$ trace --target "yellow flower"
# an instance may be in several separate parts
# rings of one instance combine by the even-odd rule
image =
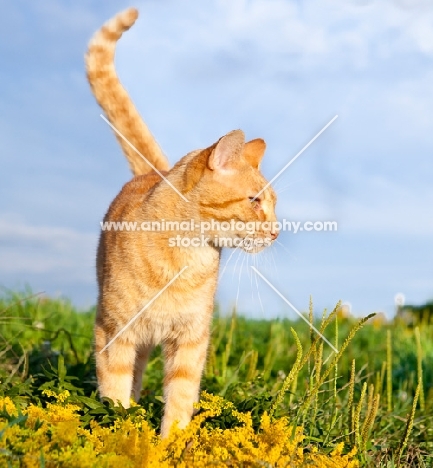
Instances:
[[[0,397],[0,409],[5,409],[8,414],[12,416],[16,416],[18,413],[17,409],[12,401],[9,397]]]
[[[202,401],[197,405],[201,410],[184,431],[174,427],[167,439],[162,440],[149,425],[145,419],[145,412],[140,410],[136,414],[125,419],[119,419],[107,428],[92,420],[89,428],[84,429],[80,423],[79,407],[65,402],[69,395],[65,392],[59,395],[46,391],[46,395],[56,398],[56,403],[48,404],[46,408],[30,405],[22,412],[28,417],[22,424],[8,425],[5,420],[0,419],[0,427],[5,431],[0,443],[0,450],[6,457],[8,466],[39,467],[42,453],[47,466],[66,466],[70,468],[94,468],[118,466],[125,468],[133,467],[162,468],[175,466],[181,468],[201,467],[254,466],[284,467],[291,466],[313,466],[321,468],[357,468],[356,449],[343,456],[344,443],[338,444],[329,456],[319,452],[315,446],[308,453],[304,453],[303,444],[304,437],[302,428],[293,426],[287,418],[272,420],[267,413],[263,414],[258,431],[253,426],[251,412],[239,413],[233,404],[220,397],[204,393]],[[207,420],[221,414],[223,410],[228,412],[240,422],[236,427],[229,429],[212,428],[205,425]],[[17,411],[11,399],[2,398],[0,402],[9,411]]]
[[[333,457],[341,455],[342,452],[344,448],[344,442],[342,442],[338,444],[335,449],[331,452],[331,456]]]
[[[70,391],[66,390],[60,393],[56,393],[53,391],[49,389],[46,389],[41,392],[44,394],[44,395],[55,398],[57,402],[64,403],[66,400],[70,395]]]

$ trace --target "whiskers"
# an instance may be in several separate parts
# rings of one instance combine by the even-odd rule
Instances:
[[[264,318],[265,314],[264,307],[263,309],[263,304],[261,299],[260,292],[258,284],[257,275],[254,274],[255,281],[257,293],[263,317]],[[260,260],[264,257],[258,255],[263,252],[259,252],[261,253],[254,255],[254,257],[252,258],[254,265],[254,267],[258,268]],[[253,273],[254,272],[250,271],[251,275],[253,275]]]
[[[238,277],[238,287],[236,297],[236,301],[235,306],[237,311],[238,309],[238,305],[240,288],[240,284],[242,275],[242,271],[245,260],[246,259],[248,254],[245,254],[247,253],[243,251],[242,253],[244,254],[243,257]],[[236,269],[236,266],[235,267]]]
[[[247,242],[253,239],[248,236],[239,243],[239,244],[230,254],[222,267],[219,279],[220,283],[229,268],[232,269],[232,282],[233,284],[237,283],[235,308],[238,309],[240,297],[242,299],[241,290],[242,282],[249,279],[252,303],[258,302],[263,315],[264,315],[264,309],[262,300],[260,294],[257,278],[253,279],[253,275],[255,276],[251,269],[251,265],[258,267],[262,264],[263,254],[264,251],[257,253],[253,253],[247,252],[242,248]],[[245,271],[244,266],[246,266],[247,275],[245,275]],[[235,274],[237,278],[237,282],[235,279]]]
[[[266,309],[266,294],[261,289],[263,286],[252,269],[252,266],[267,276],[276,278],[280,277],[277,267],[275,254],[279,257],[289,255],[292,259],[296,259],[292,252],[281,241],[277,239],[269,246],[261,251],[256,253],[246,252],[242,247],[251,239],[247,237],[240,242],[239,245],[230,252],[221,269],[220,280],[227,277],[227,270],[231,270],[230,280],[226,280],[225,288],[228,286],[235,298],[235,307],[237,311],[241,305],[245,302],[252,304],[247,310],[252,312],[259,318],[267,318],[271,312],[268,306]],[[279,252],[282,248],[286,253]],[[250,294],[246,293],[249,287]]]
[[[276,244],[278,244],[278,246],[283,248],[288,255],[294,260],[295,260],[296,262],[297,258],[293,253],[289,251],[285,245],[280,241],[279,240],[275,240]]]
[[[243,244],[244,240],[242,240],[242,242],[236,247],[233,250],[226,262],[221,272],[219,279],[221,281],[223,277],[227,267],[230,261],[233,256]],[[238,257],[239,259],[239,254]]]

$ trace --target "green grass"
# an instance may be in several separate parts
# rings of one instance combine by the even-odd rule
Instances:
[[[329,346],[317,337],[303,321],[275,320],[251,320],[243,317],[215,315],[213,325],[212,342],[201,388],[233,402],[239,411],[251,411],[254,424],[258,426],[264,410],[276,418],[285,415],[304,428],[306,450],[312,445],[329,452],[339,442],[345,442],[347,450],[356,445],[361,466],[433,466],[433,325],[426,322],[410,329],[401,321],[385,323],[373,318],[361,327],[358,319],[342,317],[336,311],[313,321],[317,329],[325,328],[325,336],[341,350],[348,336],[358,329],[337,360]],[[0,297],[0,396],[9,396],[22,407],[32,402],[43,405],[48,401],[42,390],[49,388],[57,392],[69,388],[72,400],[81,405],[83,426],[95,420],[102,424],[111,424],[115,419],[125,417],[130,411],[108,404],[100,405],[97,399],[94,363],[92,355],[92,336],[94,309],[79,312],[67,301],[23,294],[8,293]],[[156,349],[151,358],[144,379],[144,388],[140,402],[146,410],[146,418],[155,427],[159,427],[161,416],[163,363],[160,350]],[[207,423],[215,427],[230,428],[240,423],[229,414],[223,414]]]

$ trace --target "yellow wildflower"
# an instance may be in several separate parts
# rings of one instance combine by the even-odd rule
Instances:
[[[172,467],[187,468],[195,467],[260,466],[278,467],[297,466],[313,466],[321,468],[357,468],[356,449],[343,456],[344,444],[338,444],[330,456],[321,453],[314,447],[308,453],[304,453],[303,446],[304,435],[301,427],[293,427],[287,418],[272,420],[267,413],[262,415],[259,431],[253,427],[251,412],[241,413],[236,410],[234,405],[217,396],[204,394],[199,406],[201,411],[184,431],[174,427],[167,439],[162,440],[144,419],[144,410],[126,419],[119,419],[109,427],[100,426],[96,421],[91,421],[89,429],[81,427],[79,407],[65,402],[68,396],[64,391],[62,397],[45,393],[57,399],[57,403],[49,404],[45,409],[31,404],[22,412],[28,416],[23,423],[10,426],[0,418],[0,427],[5,432],[0,441],[0,450],[5,457],[6,466],[31,468],[40,466],[41,453],[47,466],[66,466],[70,468],[94,468],[120,466],[124,468],[135,467],[158,468]],[[221,414],[223,410],[228,412],[240,422],[239,426],[229,429],[211,428],[205,425],[206,420]],[[9,411],[16,410],[11,399],[2,398],[0,402]]]
[[[70,396],[70,392],[67,390],[64,391],[60,393],[57,393],[49,389],[46,389],[41,392],[44,394],[44,395],[55,398],[57,402],[61,403],[65,402],[68,397]]]
[[[8,414],[12,416],[13,415],[17,415],[18,413],[17,409],[12,401],[9,397],[0,397],[0,410],[5,409]]]

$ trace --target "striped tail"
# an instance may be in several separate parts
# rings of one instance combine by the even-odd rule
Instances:
[[[114,59],[116,44],[124,32],[128,30],[135,22],[138,16],[138,10],[131,8],[118,14],[103,25],[101,29],[96,32],[90,41],[85,59],[88,80],[97,101],[105,113],[110,123],[123,135],[125,139],[115,132],[116,137],[129,163],[130,168],[134,175],[139,175],[149,173],[153,169],[130,145],[134,146],[159,172],[169,170],[169,162],[133,104],[128,94],[118,79],[114,64]]]

